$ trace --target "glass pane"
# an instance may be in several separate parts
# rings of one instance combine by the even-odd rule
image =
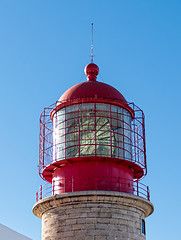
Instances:
[[[110,157],[111,155],[111,146],[108,146],[97,144],[97,155],[100,156],[105,156]]]
[[[73,112],[74,112],[78,111],[79,105],[77,104],[73,105],[71,105],[63,109],[66,109],[66,113]]]
[[[118,110],[118,107],[113,105],[111,105],[111,112],[116,112],[117,114]]]
[[[54,116],[53,121],[53,161],[58,161],[65,158],[65,109],[61,109],[61,110],[57,112]]]
[[[109,104],[97,103],[96,104],[96,110],[101,110],[109,112],[110,110],[110,105]]]
[[[99,117],[103,116],[104,117],[108,117],[109,119],[110,115],[110,105],[109,104],[105,104],[97,103],[96,106],[96,116]]]

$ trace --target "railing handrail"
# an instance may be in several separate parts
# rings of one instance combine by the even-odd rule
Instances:
[[[133,191],[132,192],[131,194],[139,196],[144,198],[150,201],[150,192],[149,187],[142,183],[138,181],[137,180],[133,181],[126,179],[122,178],[110,177],[105,176],[103,177],[97,177],[96,180],[96,184],[100,183],[100,181],[105,181],[105,186],[104,184],[105,189],[103,191],[113,191],[109,189],[109,185],[114,184],[112,183],[120,184],[124,187],[129,185],[129,189]],[[46,197],[53,195],[57,191],[57,188],[55,192],[54,189],[56,187],[60,188],[58,190],[63,190],[63,187],[58,185],[54,185],[53,188],[51,183],[47,183],[45,184],[40,186],[36,193],[36,202]],[[75,177],[71,177],[73,178],[65,179],[66,178],[62,179],[61,180],[64,186],[67,183],[73,183],[75,179]],[[117,187],[119,188],[115,191],[118,192],[125,192],[130,193],[125,190],[123,191],[121,188]],[[72,184],[72,188],[68,191],[64,191],[61,193],[66,192],[74,192],[74,187]],[[92,191],[100,191],[102,190],[96,189],[94,190],[89,190]],[[82,187],[84,188],[85,186],[80,184],[80,188]],[[114,181],[115,179],[116,181],[116,182]],[[106,188],[107,186],[107,190]]]

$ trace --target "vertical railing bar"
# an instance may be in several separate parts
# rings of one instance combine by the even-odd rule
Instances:
[[[94,129],[95,137],[94,135],[95,139],[95,156],[97,156],[97,145],[96,138],[97,140],[96,136],[96,132],[97,126],[95,125],[97,125],[96,121],[97,111],[96,103],[94,103],[94,109],[95,113],[94,118],[95,123],[94,124]]]
[[[38,194],[38,190],[36,193],[36,201],[37,203],[39,199]]]
[[[139,196],[139,189],[138,182],[138,178],[136,182],[137,182],[137,196]]]
[[[150,193],[148,185],[147,187],[147,197],[150,202]]]
[[[40,201],[42,198],[42,185],[40,185]]]
[[[80,131],[81,117],[81,113],[80,106],[82,105],[78,104],[78,144],[79,158],[81,154],[80,152],[81,146],[81,139],[80,141],[81,137],[80,139],[81,132]],[[75,133],[74,134],[74,139],[75,137]],[[74,144],[74,148],[75,150],[75,146]],[[74,130],[75,131],[75,127]]]
[[[43,162],[43,167],[44,169],[45,161],[44,157],[45,155],[45,151],[44,153],[45,149],[45,110],[44,108],[43,121],[43,160],[42,158]]]
[[[55,191],[54,186],[55,188],[54,183],[56,182],[52,181],[52,195],[56,194],[55,193]]]
[[[109,108],[110,114],[109,112],[110,126],[111,126],[110,133],[108,134],[110,134],[111,148],[111,158],[112,156],[112,131],[113,133],[112,128],[112,115],[111,104],[109,105],[110,107]]]

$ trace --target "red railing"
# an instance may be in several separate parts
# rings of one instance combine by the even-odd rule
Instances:
[[[104,178],[108,180],[104,182],[104,185],[101,185],[101,189],[99,183],[100,183],[100,179],[98,176],[96,179],[96,183],[92,189],[92,186],[86,186],[89,191],[109,191],[113,183],[114,185],[115,186],[115,179],[116,181],[116,187],[114,187],[114,190],[111,190],[112,191],[129,193],[135,195],[142,197],[148,200],[150,200],[150,194],[149,187],[138,181],[129,181],[125,179],[120,179],[119,177],[119,180],[114,178]],[[44,184],[46,185],[41,185],[36,193],[36,202],[44,198],[52,195],[59,194],[67,192],[74,192],[74,186],[73,184],[75,180],[76,179],[73,178],[69,179],[62,179],[62,184],[60,185],[56,185],[52,186],[52,184],[48,183]],[[81,191],[81,189],[85,189],[85,188],[84,184],[83,186],[81,180],[79,187],[79,191]],[[69,185],[68,189],[64,186],[66,186]]]
[[[80,104],[75,104],[71,106],[73,110],[70,112],[66,112],[66,106],[65,108],[65,112],[60,115],[54,115],[54,125],[51,116],[52,110],[56,108],[57,104],[62,104],[58,102],[47,108],[45,108],[40,117],[40,137],[39,160],[39,172],[41,177],[43,178],[42,173],[46,166],[54,162],[55,162],[74,157],[84,157],[84,155],[88,156],[87,153],[81,153],[80,149],[85,148],[83,152],[86,152],[86,147],[89,148],[94,149],[94,153],[89,153],[89,156],[99,157],[104,155],[105,153],[107,157],[113,157],[133,162],[139,165],[143,170],[145,176],[147,172],[146,161],[145,136],[144,115],[141,109],[132,103],[128,104],[134,112],[134,117],[130,123],[126,120],[128,116],[123,107],[123,112],[119,112],[119,107],[111,104],[107,104],[108,108],[103,110],[98,109],[96,113],[96,103],[93,104],[92,114],[97,118],[108,119],[109,122],[107,128],[103,129],[100,124],[99,133],[100,135],[105,133],[109,134],[109,140],[103,142],[102,140],[96,141],[97,130],[91,128],[91,124],[89,122],[90,129],[80,129],[80,125],[70,125],[74,120],[74,118],[80,121],[88,115],[85,109],[80,109]],[[55,130],[56,120],[58,124],[57,130],[59,139],[56,143]],[[101,146],[108,150],[100,152],[96,150]],[[80,135],[86,135],[86,140],[80,141]],[[88,132],[92,131],[94,135],[85,134],[86,130]],[[90,141],[95,137],[95,142]],[[73,138],[71,138],[71,134],[74,134]],[[103,138],[106,139],[106,134]]]

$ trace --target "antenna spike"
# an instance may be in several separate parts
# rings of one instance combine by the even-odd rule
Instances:
[[[91,63],[93,63],[93,22],[91,25]]]

